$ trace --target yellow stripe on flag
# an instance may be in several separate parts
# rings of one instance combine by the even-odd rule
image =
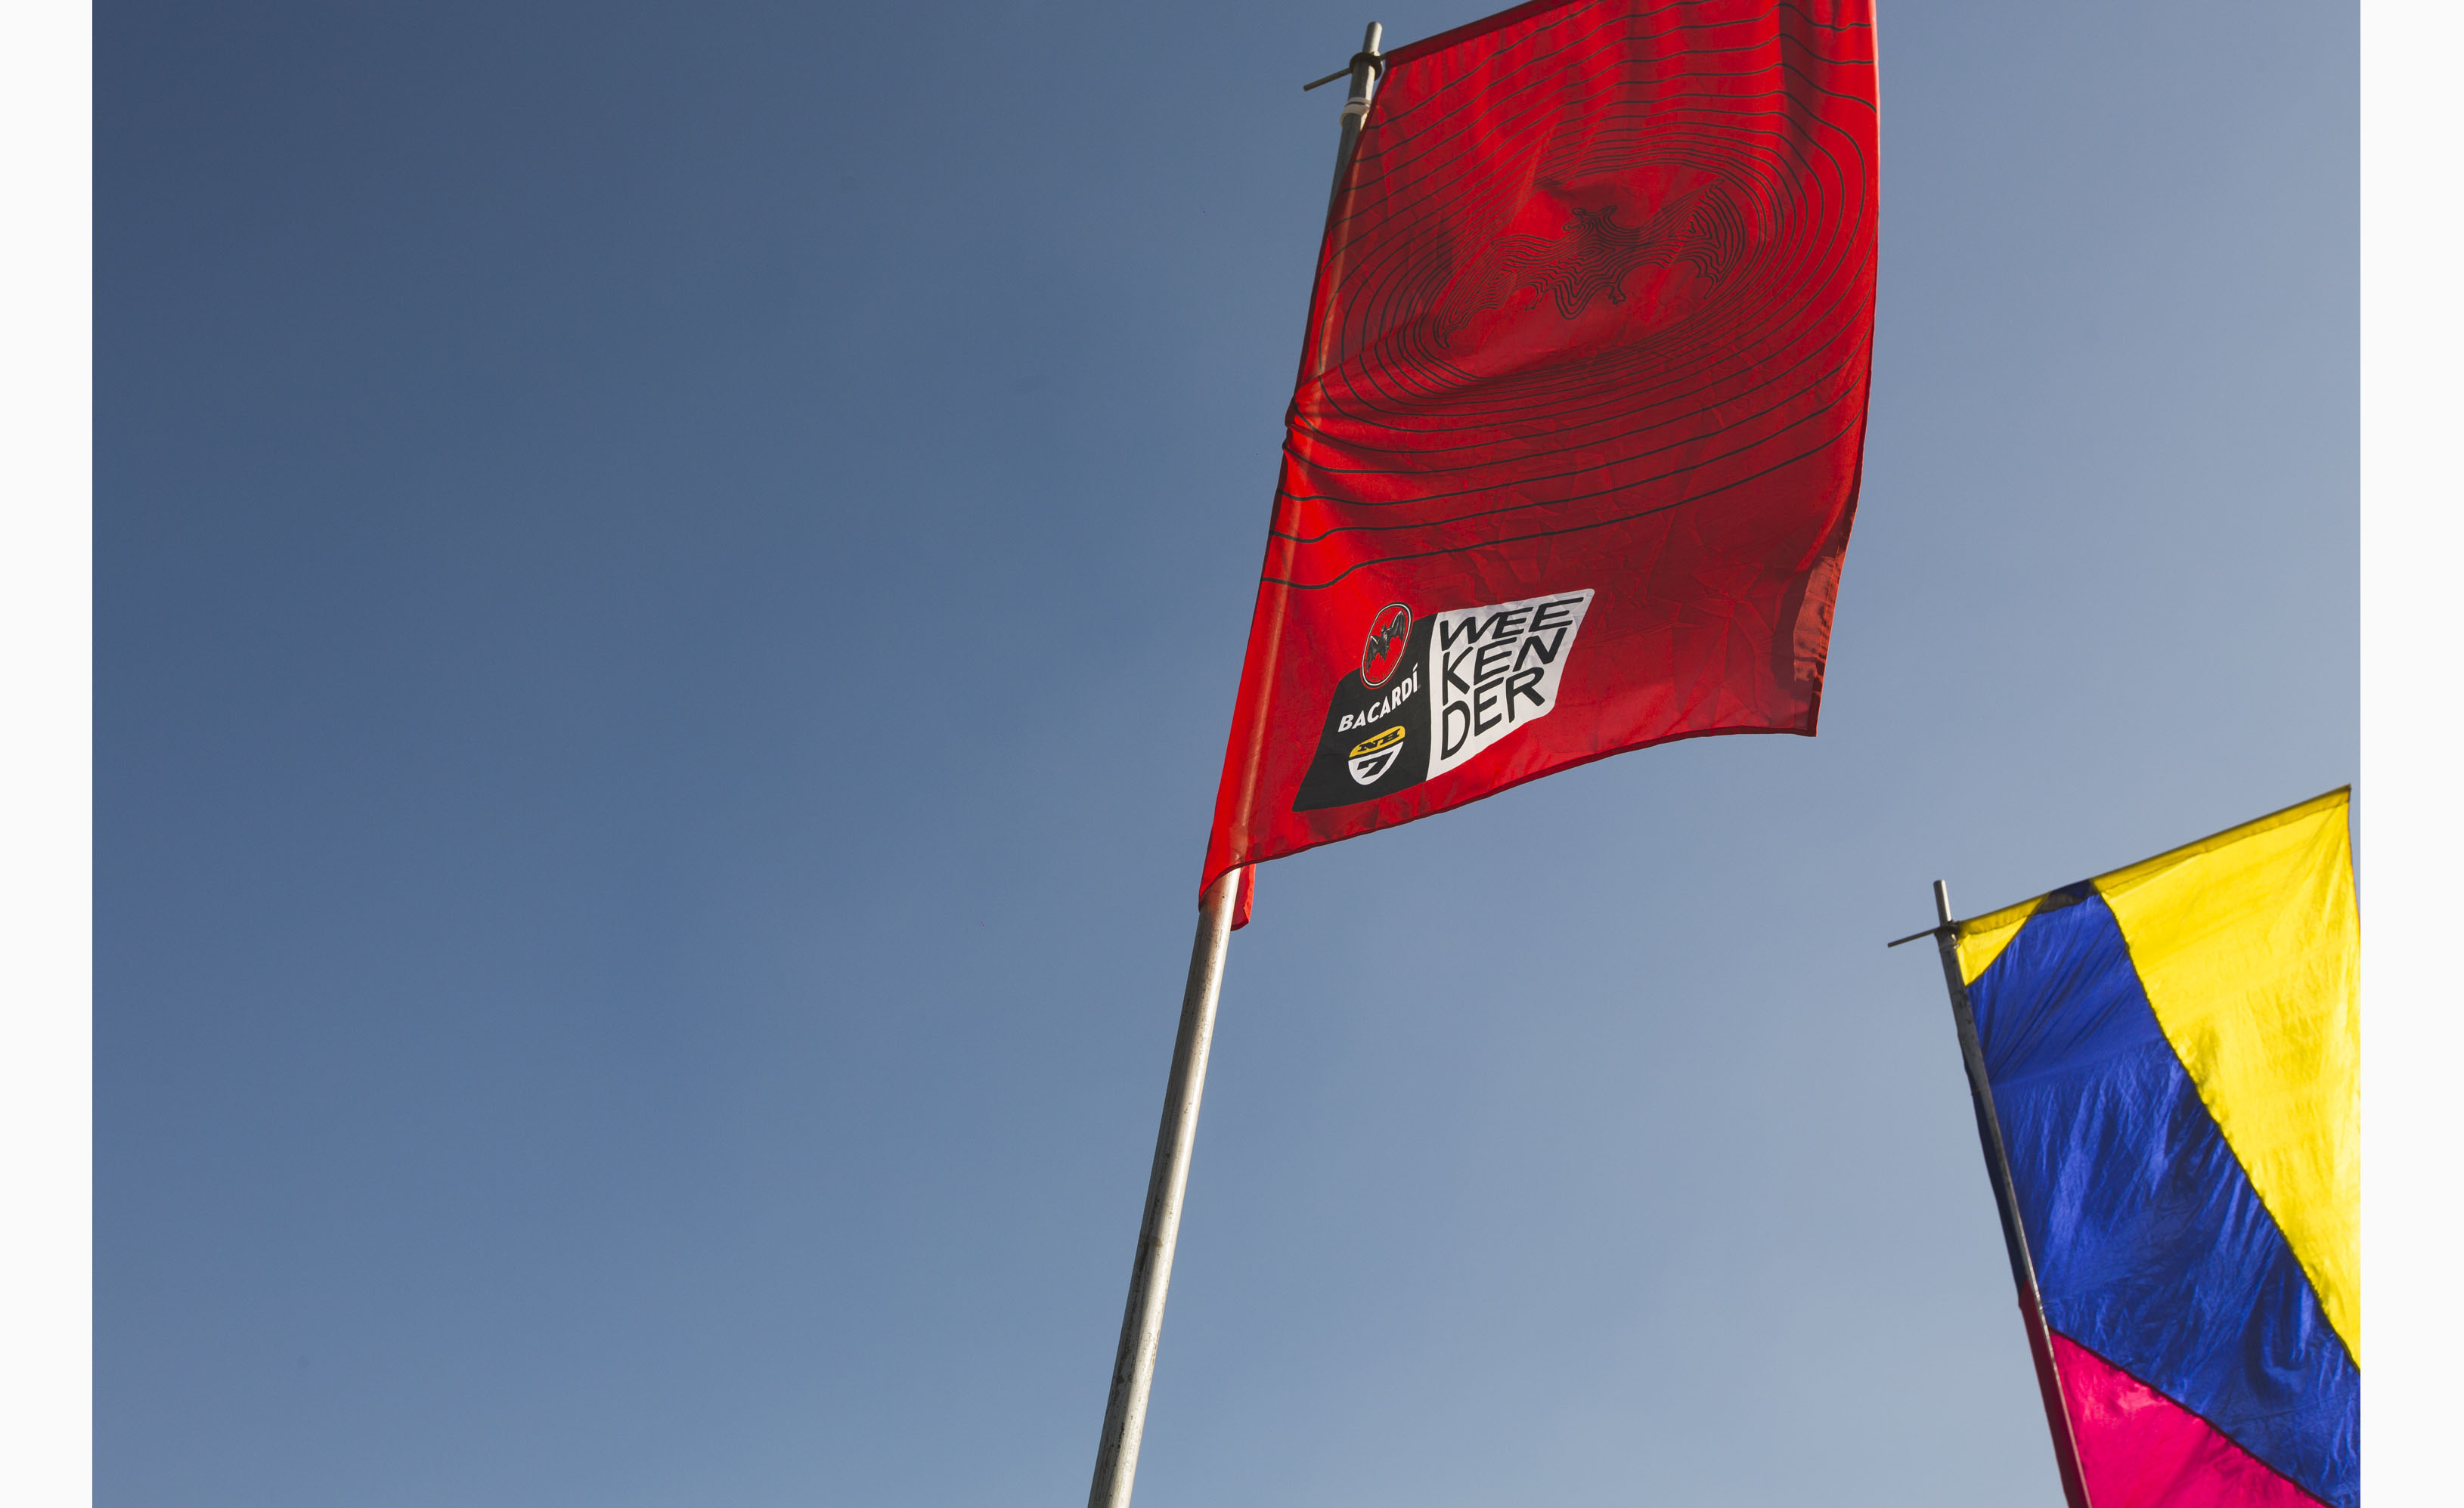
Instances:
[[[2105,876],[2094,882],[2116,916],[2154,1015],[2256,1191],[2309,1278],[2326,1316],[2358,1364],[2360,1357],[2359,929],[2350,860],[2347,788]]]
[[[1973,984],[2000,955],[2028,919],[2037,910],[2044,897],[2040,896],[1957,924],[1956,947],[1963,983]]]

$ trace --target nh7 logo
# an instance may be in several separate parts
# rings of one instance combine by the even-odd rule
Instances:
[[[1398,723],[1353,747],[1348,756],[1348,768],[1353,779],[1362,786],[1372,785],[1398,761],[1402,752],[1401,747],[1407,736],[1407,727]]]

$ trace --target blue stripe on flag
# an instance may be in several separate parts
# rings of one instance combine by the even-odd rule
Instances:
[[[2035,914],[1969,990],[2049,1323],[2215,1425],[2236,1443],[2335,1508],[2357,1508],[2359,1374],[2277,1226],[2265,1209],[2156,1021],[2110,909],[2083,885],[2048,899],[2059,907]]]

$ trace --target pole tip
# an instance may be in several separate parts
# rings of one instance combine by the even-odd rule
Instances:
[[[1933,894],[1940,925],[1948,926],[1952,924],[1953,918],[1947,883],[1937,879],[1933,884]]]
[[[1375,54],[1380,51],[1379,45],[1382,37],[1382,24],[1372,21],[1366,28],[1362,52]]]

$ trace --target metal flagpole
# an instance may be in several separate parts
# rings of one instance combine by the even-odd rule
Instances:
[[[1349,74],[1352,87],[1341,116],[1341,136],[1330,207],[1331,213],[1334,197],[1339,196],[1384,62],[1378,47],[1382,36],[1382,24],[1372,22],[1366,28],[1361,51],[1353,57],[1346,70],[1303,87],[1305,92]]]
[[[1203,897],[1106,1411],[1089,1508],[1127,1508],[1131,1497],[1198,1121],[1233,915],[1243,871],[1235,868],[1221,876]]]
[[[1203,896],[1167,1088],[1089,1496],[1089,1508],[1129,1508],[1198,1122],[1230,931],[1243,870],[1235,868],[1221,876]],[[1367,29],[1363,49],[1345,69],[1304,89],[1350,76],[1353,87],[1344,108],[1335,186],[1338,194],[1384,61],[1376,51],[1383,28],[1373,22]]]
[[[1968,991],[1957,954],[1958,934],[1945,882],[1933,883],[1938,927],[1891,943],[1891,947],[1930,935],[1936,939],[1969,1084],[1981,1147],[1995,1202],[2068,1508],[2091,1508],[2079,1467],[2076,1443],[2062,1395],[2025,1232],[2018,1214],[2014,1187]]]

